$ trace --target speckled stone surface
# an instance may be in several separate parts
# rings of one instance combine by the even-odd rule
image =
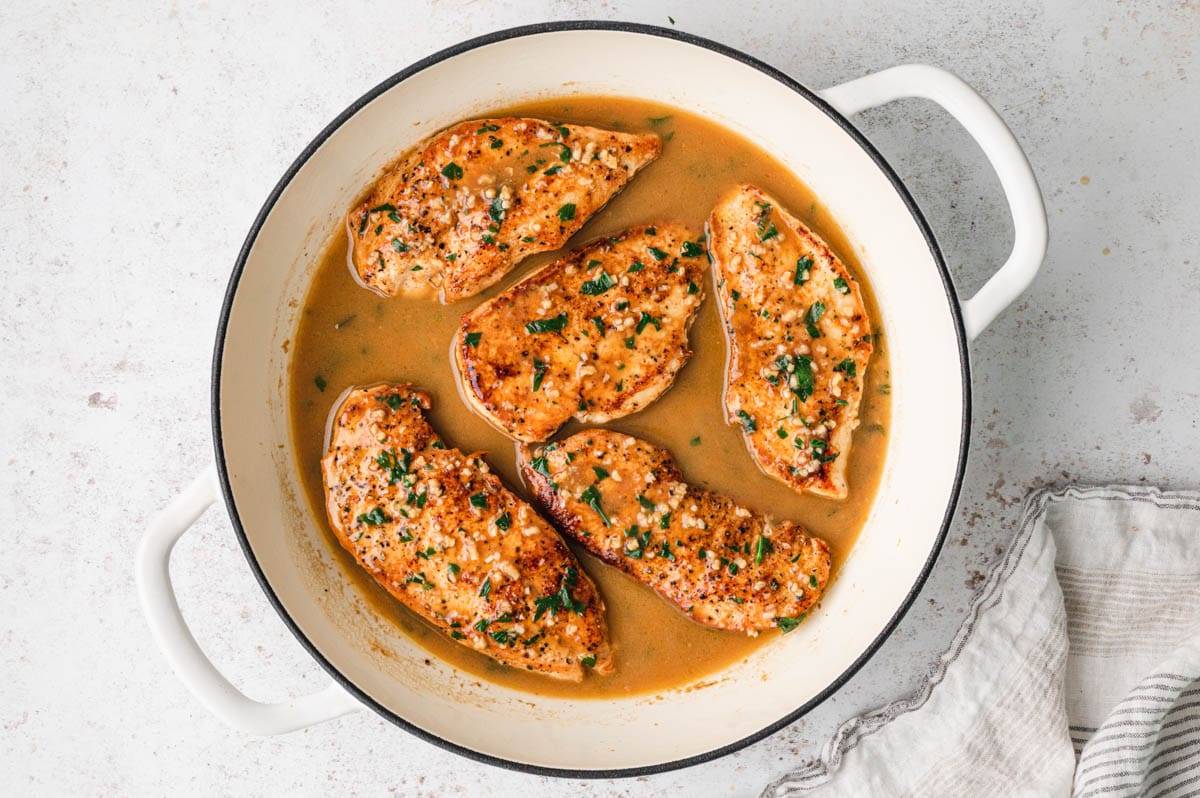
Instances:
[[[1046,483],[1116,481],[1196,488],[1200,408],[1200,293],[1197,150],[1200,8],[1192,2],[1001,3],[883,2],[571,2],[293,3],[65,4],[23,1],[0,4],[0,365],[1,517],[6,553],[0,561],[0,794],[172,794],[752,795],[791,765],[815,755],[841,720],[912,689],[949,642],[982,575],[1008,543],[1025,492]],[[228,273],[250,222],[278,176],[316,132],[362,92],[415,59],[485,31],[552,18],[610,18],[678,27],[741,48],[818,88],[901,62],[926,62],[952,69],[978,88],[1006,117],[1030,156],[1047,199],[1051,228],[1050,256],[1033,288],[972,347],[975,418],[965,485],[949,541],[915,606],[877,656],[834,697],[791,727],[733,756],[685,771],[617,782],[563,782],[476,765],[425,743],[365,712],[292,735],[260,740],[232,732],[208,715],[175,679],[153,644],[135,602],[132,557],[147,520],[211,459],[208,400],[211,341]],[[327,681],[271,610],[244,561],[223,510],[212,509],[178,547],[173,569],[185,614],[211,657],[252,696],[269,700],[316,689]],[[866,114],[859,124],[904,176],[935,229],[964,296],[1006,255],[1011,229],[996,180],[967,136],[934,107],[911,101]]]

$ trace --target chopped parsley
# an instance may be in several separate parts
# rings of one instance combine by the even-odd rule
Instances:
[[[633,273],[642,271],[645,267],[645,264],[639,260],[634,262],[627,270],[628,273]]]
[[[605,469],[601,467],[597,466],[593,466],[593,470],[595,474],[598,481],[602,481],[609,477],[609,472]]]
[[[533,334],[549,332],[558,332],[564,329],[567,321],[567,314],[563,312],[554,317],[546,319],[536,319],[526,324],[525,327],[527,333]]]
[[[314,377],[314,383],[320,392],[324,392],[324,391],[327,386],[327,382],[322,375],[319,374]]]
[[[657,261],[661,261],[668,257],[668,254],[662,250],[655,247],[648,247],[649,254]]]
[[[757,424],[754,418],[744,410],[738,410],[736,414],[739,419],[745,433],[751,433],[757,431]]]
[[[773,545],[770,540],[760,534],[755,545],[755,549],[754,564],[761,564],[765,555],[772,553],[774,549]]]
[[[813,439],[810,444],[812,449],[814,459],[822,463],[826,463],[834,461],[839,456],[836,452],[831,455],[826,454],[828,446],[826,441],[819,439]]]
[[[463,171],[461,167],[453,162],[449,162],[441,171],[442,175],[451,180],[457,180],[463,178]]]
[[[569,566],[565,572],[559,589],[556,593],[535,599],[535,610],[534,621],[539,620],[547,611],[556,616],[559,611],[581,614],[586,610],[586,604],[576,599],[571,595],[570,589],[578,583],[578,571],[573,567]],[[527,645],[537,638],[535,637],[526,642]]]
[[[689,281],[688,286],[688,293],[692,295],[699,293],[699,286],[693,281]]]
[[[385,514],[381,508],[377,506],[367,513],[361,514],[357,517],[357,522],[365,524],[369,526],[377,526],[394,520]]]
[[[375,462],[389,474],[389,485],[395,485],[400,482],[403,476],[409,473],[412,456],[412,451],[405,449],[401,449],[401,453],[398,457],[394,448],[383,451],[375,458]]]
[[[683,243],[681,253],[682,257],[696,257],[705,253],[705,251],[702,245],[698,243],[688,241]]]
[[[530,462],[531,468],[536,472],[548,477],[550,476],[546,457],[543,455],[533,458]]]
[[[478,346],[482,336],[482,332],[470,332],[465,337],[465,344],[474,348]]]
[[[637,498],[640,505],[645,509],[653,510],[656,506],[656,505],[653,501],[649,499],[643,494],[639,494]]]
[[[492,587],[490,577],[486,578],[481,587],[478,594],[480,597],[487,598],[491,591]]]
[[[426,590],[432,590],[435,586],[428,581],[423,573],[416,574],[410,574],[405,578],[404,583],[408,584],[412,583],[421,585]]]
[[[636,524],[625,530],[625,537],[635,539],[635,548],[631,549],[626,546],[622,547],[623,553],[632,559],[641,559],[645,550],[648,545],[651,534],[649,530],[642,532]]]
[[[595,655],[589,655],[581,658],[580,662],[586,667],[591,668],[595,666],[597,659]]]
[[[532,378],[532,392],[539,392],[544,378],[549,366],[548,362],[535,357],[533,362],[534,368]]]
[[[821,333],[817,325],[817,323],[825,312],[825,305],[820,302],[814,302],[809,308],[805,315],[804,320],[808,334],[813,338],[817,338],[821,337]]]
[[[637,334],[641,334],[647,326],[652,324],[656,330],[662,331],[661,320],[655,318],[646,312],[642,311],[635,330]]]
[[[846,358],[833,367],[833,371],[839,371],[844,373],[849,378],[855,378],[857,375],[855,362],[850,358]]]
[[[600,504],[600,495],[595,485],[591,485],[581,493],[580,499],[598,514],[606,527],[611,526],[611,522]]]
[[[572,158],[572,151],[570,147],[560,142],[548,142],[540,145],[542,148],[556,146],[561,148],[558,159],[565,163],[569,162]]]
[[[606,329],[603,321],[601,317],[597,316],[592,318],[592,321],[601,336],[604,336],[606,332]]]
[[[782,616],[775,618],[775,623],[781,630],[785,634],[790,632],[797,628],[805,616],[802,615],[797,618]]]
[[[511,514],[507,511],[496,519],[495,523],[498,528],[503,531],[509,530],[511,526]]]
[[[602,294],[617,285],[616,281],[609,276],[603,269],[597,278],[587,281],[581,285],[580,292],[585,295],[593,296]]]
[[[469,501],[473,507],[481,509],[488,509],[488,500],[486,494],[482,492],[480,492],[470,496]]]
[[[567,203],[560,207],[557,212],[560,221],[565,222],[571,221],[575,218],[576,206],[574,203]]]
[[[779,372],[777,377],[771,381],[776,385],[781,379],[801,401],[806,401],[812,394],[815,388],[815,383],[812,371],[812,362],[810,357],[802,355],[779,355],[774,363]],[[793,405],[793,414],[798,409]]]
[[[794,286],[802,286],[810,279],[813,263],[812,259],[806,256],[802,256],[797,260],[794,281]]]
[[[398,238],[393,238],[391,244],[394,250],[398,253],[404,253],[409,251],[408,245],[403,242]]]
[[[847,282],[844,278],[839,277],[834,279],[833,284],[836,290],[845,295],[850,294],[850,288]]]
[[[773,238],[777,237],[779,233],[774,222],[771,222],[769,226],[764,230],[760,230],[759,235],[759,239],[764,242]]]

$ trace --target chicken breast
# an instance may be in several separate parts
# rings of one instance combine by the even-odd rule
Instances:
[[[501,483],[481,456],[446,448],[425,418],[430,396],[407,385],[383,385],[351,391],[336,414],[322,468],[330,523],[339,541],[375,579],[397,599],[454,639],[502,663],[562,679],[580,680],[586,667],[605,674],[613,669],[602,598],[568,547],[549,524]]]
[[[557,260],[464,316],[453,347],[463,394],[474,409],[507,435],[528,443],[545,440],[572,416],[587,423],[602,423],[640,410],[666,391],[691,354],[687,335],[703,297],[704,274],[708,267],[700,234],[680,224],[661,222],[597,241]]]
[[[539,503],[562,531],[600,558],[646,584],[697,622],[721,629],[754,633],[775,627],[791,632],[818,600],[828,583],[831,561],[828,546],[793,523],[775,523],[715,492],[686,483],[668,452],[631,436],[600,429],[580,432],[560,442],[534,448],[522,447],[521,468]]]
[[[872,331],[858,284],[826,243],[757,187],[746,185],[728,193],[711,212],[707,233],[728,347],[725,404],[728,422],[741,427],[749,451],[764,472],[797,490],[839,499],[847,497],[846,469],[872,346]]]
[[[468,121],[449,127],[416,147],[378,180],[365,201],[348,214],[352,264],[362,284],[386,296],[398,295],[454,301],[474,295],[499,280],[528,255],[560,248],[590,217],[624,187],[636,172],[659,155],[662,143],[654,134],[628,134],[576,125],[553,124],[538,119],[500,118]]]

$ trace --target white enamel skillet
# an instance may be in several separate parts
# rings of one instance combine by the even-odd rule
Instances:
[[[968,446],[970,390],[967,344],[1031,283],[1045,254],[1047,230],[1043,201],[1029,164],[1006,125],[979,95],[956,77],[930,66],[900,66],[816,92],[737,50],[676,31],[631,24],[581,22],[543,24],[499,32],[446,49],[394,75],[350,106],[316,137],[284,175],[257,216],[234,268],[217,332],[211,390],[215,463],[153,521],[137,555],[140,600],[155,638],[179,677],[207,709],[235,728],[254,734],[281,734],[367,707],[404,729],[469,757],[517,769],[571,777],[640,775],[689,765],[733,752],[795,720],[839,688],[873,654],[906,612],[932,567],[953,514]],[[305,503],[289,435],[286,339],[292,336],[323,238],[380,168],[420,139],[453,122],[520,101],[563,94],[632,96],[693,110],[733,129],[774,154],[814,190],[848,235],[875,291],[892,355],[893,414],[884,474],[869,520],[818,612],[792,633],[715,676],[717,683],[704,689],[605,701],[532,697],[471,677],[434,658],[379,617],[345,579]],[[1013,253],[974,297],[961,301],[926,220],[893,170],[848,120],[856,112],[909,96],[932,100],[956,118],[978,142],[1000,179],[1014,217]],[[250,566],[280,616],[333,681],[324,691],[278,704],[254,702],[227,681],[198,647],[177,607],[167,567],[172,547],[205,508],[222,496]]]

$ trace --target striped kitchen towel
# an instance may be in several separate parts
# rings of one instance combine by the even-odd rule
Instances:
[[[807,794],[849,796],[1171,796],[1200,796],[1200,492],[1160,492],[1140,486],[1039,491],[1026,500],[1021,527],[1008,553],[987,578],[956,638],[920,692],[843,724],[817,761],[774,782],[763,794],[769,798]]]

